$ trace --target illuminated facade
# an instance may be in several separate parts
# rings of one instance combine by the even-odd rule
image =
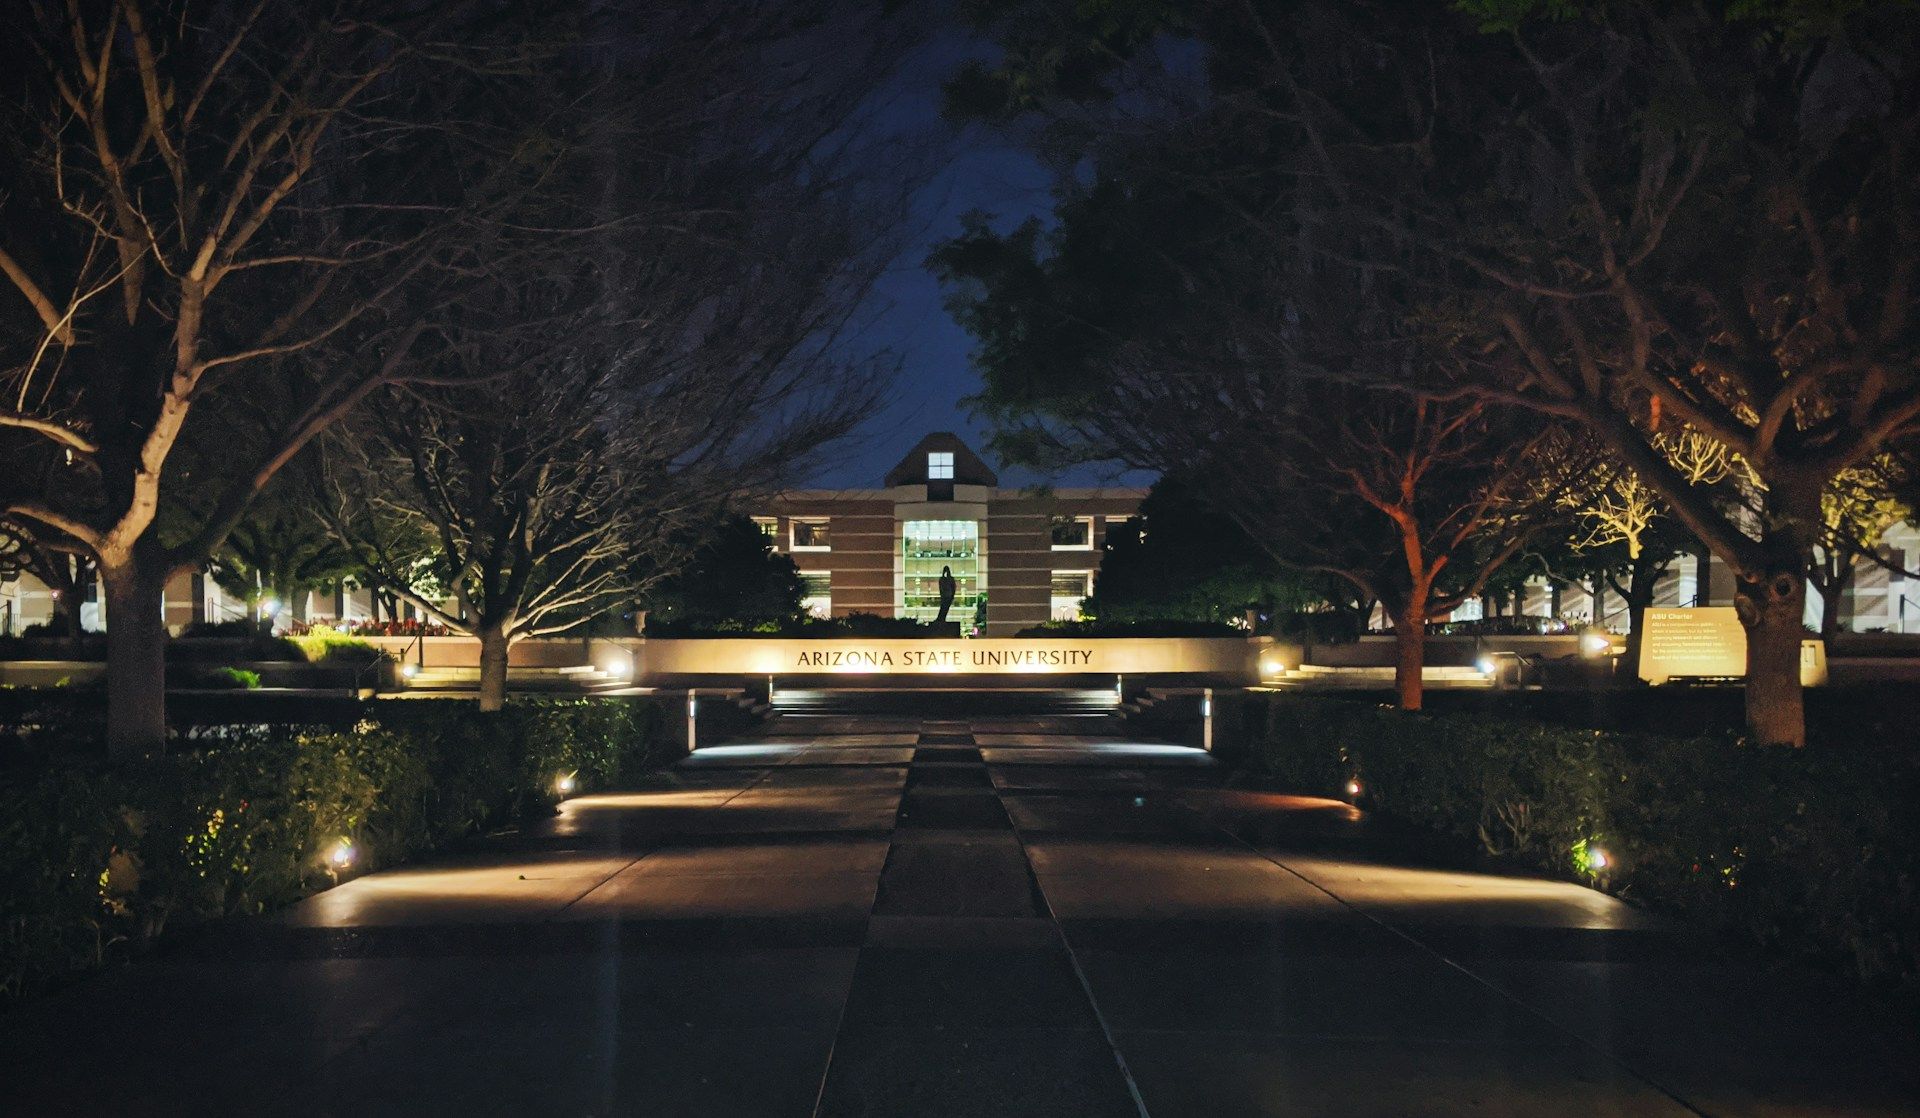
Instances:
[[[776,550],[793,558],[808,584],[807,608],[823,617],[861,613],[932,621],[938,614],[941,571],[951,571],[957,592],[947,619],[978,635],[1005,636],[1052,619],[1074,619],[1092,586],[1108,526],[1135,515],[1145,490],[1132,488],[1067,488],[1039,491],[1001,489],[997,474],[956,436],[945,432],[928,435],[886,475],[882,488],[792,491],[778,495],[755,517]]]

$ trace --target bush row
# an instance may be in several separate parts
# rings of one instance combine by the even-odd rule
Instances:
[[[1361,804],[1578,881],[1750,937],[1764,945],[1848,965],[1864,978],[1910,983],[1920,980],[1920,758],[1901,736],[1818,742],[1803,749],[1752,746],[1726,736],[1679,738],[1567,727],[1511,717],[1413,714],[1348,700],[1298,695],[1256,696],[1244,711],[1250,763],[1285,787],[1339,797],[1357,780]]]
[[[121,767],[64,749],[12,754],[0,768],[0,994],[16,994],[137,950],[167,927],[260,912],[292,901],[335,880],[344,860],[355,873],[391,864],[488,828],[549,813],[559,797],[558,777],[570,774],[577,789],[616,786],[662,764],[681,748],[651,700],[516,700],[498,714],[482,714],[468,703],[423,701],[374,703],[368,717],[349,729],[228,726],[202,728],[181,739],[175,752],[156,762]]]

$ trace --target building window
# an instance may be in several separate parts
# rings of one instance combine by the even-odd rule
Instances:
[[[804,587],[801,608],[808,615],[818,618],[831,618],[831,573],[823,571],[811,571],[800,574]]]
[[[928,480],[952,480],[954,476],[954,454],[950,452],[928,452]]]
[[[1093,517],[1054,517],[1051,526],[1051,547],[1056,550],[1089,550],[1093,548]]]
[[[795,518],[790,521],[791,551],[825,551],[830,549],[829,518]]]
[[[1051,578],[1051,619],[1069,621],[1081,618],[1084,599],[1092,595],[1094,575],[1092,571],[1053,571]]]
[[[904,587],[898,615],[922,621],[935,621],[939,612],[939,581],[943,569],[950,569],[955,581],[955,595],[946,619],[970,625],[980,600],[983,565],[980,560],[979,523],[971,520],[907,521],[902,530]]]
[[[769,547],[778,548],[778,521],[776,517],[768,517],[756,516],[751,519],[766,539]]]

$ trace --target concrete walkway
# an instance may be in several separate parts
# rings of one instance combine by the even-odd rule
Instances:
[[[431,864],[361,878],[238,933],[203,937],[0,1018],[0,1112],[26,1114],[515,1114],[1003,1116],[1910,1114],[1920,1110],[1920,1042],[1911,1023],[1842,982],[1689,941],[1605,896],[1566,884],[1435,868],[1343,804],[1227,789],[1205,753],[1099,735],[1088,720],[891,721],[785,717],[751,741],[703,750],[651,790],[576,798],[549,824]]]

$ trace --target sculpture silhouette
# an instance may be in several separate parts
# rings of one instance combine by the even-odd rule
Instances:
[[[943,566],[938,584],[939,590],[939,611],[934,623],[938,624],[945,623],[957,591],[957,581],[953,575],[950,566]]]

